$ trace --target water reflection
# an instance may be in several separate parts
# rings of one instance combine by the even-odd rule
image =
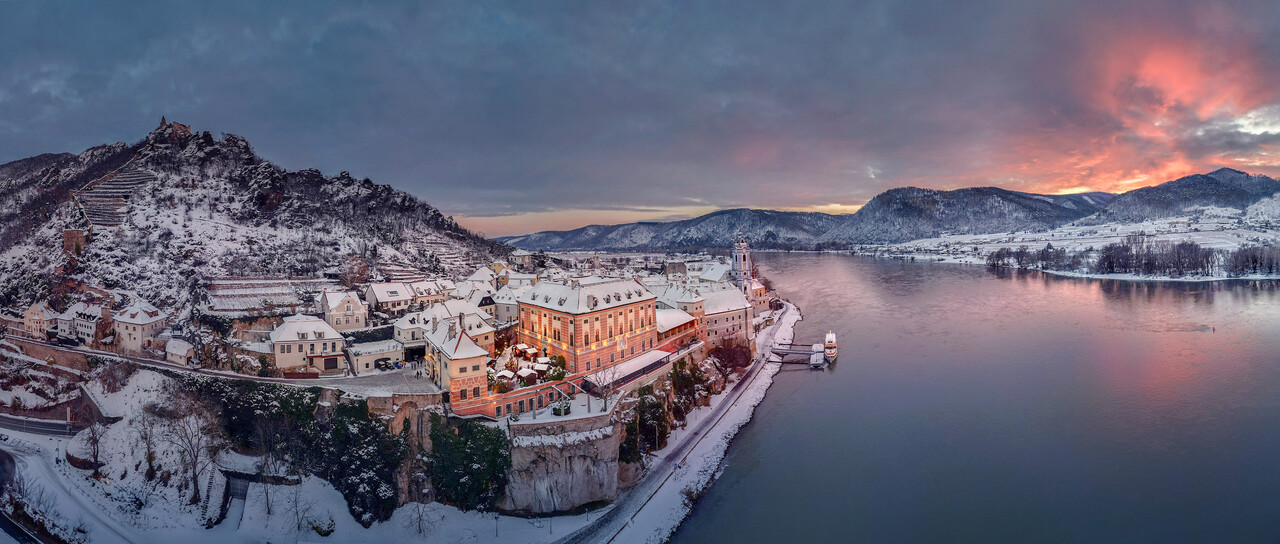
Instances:
[[[725,471],[675,537],[677,542],[781,541],[1130,540],[1280,540],[1269,505],[1280,495],[1280,473],[1271,462],[1280,452],[1280,308],[1276,281],[1147,283],[1062,277],[1033,271],[991,271],[984,267],[901,262],[832,255],[766,254],[757,258],[762,270],[805,311],[795,338],[803,344],[834,328],[842,341],[840,363],[826,372],[784,372],[730,450]]]

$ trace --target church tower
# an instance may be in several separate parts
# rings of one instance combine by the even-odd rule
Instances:
[[[744,237],[739,235],[738,240],[734,248],[732,256],[732,261],[731,276],[743,293],[749,295],[753,269],[749,247]]]

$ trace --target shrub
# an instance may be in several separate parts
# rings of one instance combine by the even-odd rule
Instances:
[[[335,529],[336,525],[332,515],[326,514],[325,519],[313,519],[309,521],[310,526],[316,534],[322,537],[326,537],[332,535]]]
[[[492,508],[504,494],[507,481],[507,471],[511,465],[510,449],[505,434],[499,429],[486,426],[475,421],[465,421],[455,427],[450,426],[436,414],[431,414],[432,429],[430,435],[433,447],[428,469],[433,483],[443,502],[447,502],[465,511]]]

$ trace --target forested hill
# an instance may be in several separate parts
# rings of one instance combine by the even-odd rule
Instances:
[[[778,249],[841,248],[856,244],[898,242],[950,232],[991,232],[1050,228],[1095,213],[1114,196],[1107,193],[1086,193],[1071,195],[1041,195],[1011,191],[992,187],[940,191],[908,187],[887,191],[877,196],[855,214],[834,215],[814,212],[783,212],[770,210],[738,209],[719,211],[693,219],[663,223],[634,223],[618,225],[594,225],[569,231],[549,231],[520,236],[501,237],[497,240],[528,250],[603,249],[672,249],[690,247],[729,247],[741,232],[754,247]]]

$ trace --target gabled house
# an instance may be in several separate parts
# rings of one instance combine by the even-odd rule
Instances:
[[[408,284],[396,282],[389,283],[373,283],[365,290],[365,301],[373,310],[389,314],[399,314],[405,312],[412,303],[414,298],[413,293]]]
[[[435,280],[426,280],[414,282],[408,285],[414,296],[414,302],[423,305],[428,305],[446,300],[451,297],[456,287],[454,280],[444,279],[437,279]]]
[[[43,339],[47,337],[50,331],[56,330],[57,324],[58,313],[50,308],[45,300],[33,304],[24,312],[23,329],[32,336],[38,338]]]
[[[283,323],[271,332],[269,336],[277,367],[283,370],[297,370],[303,368],[313,368],[324,373],[339,373],[346,363],[345,340],[333,327],[319,317],[304,315],[292,315],[284,318]]]
[[[494,322],[500,324],[512,322],[518,320],[519,314],[518,298],[520,293],[524,292],[528,288],[512,288],[508,286],[501,289],[491,297],[494,303]]]
[[[410,313],[398,319],[393,326],[393,337],[407,347],[416,347],[426,345],[426,331],[433,322],[452,319],[457,320],[457,326],[477,345],[493,356],[496,337],[494,326],[488,322],[489,316],[483,311],[465,301],[454,299],[428,307],[424,311]]]
[[[326,322],[336,330],[346,330],[362,328],[367,326],[368,306],[358,295],[355,291],[326,290],[317,295],[316,302],[316,309],[322,313]]]
[[[110,310],[102,305],[77,302],[56,318],[58,335],[70,339],[76,339],[86,344],[92,344],[98,337],[97,332],[99,324],[110,319]]]
[[[115,314],[114,321],[117,340],[117,345],[122,353],[135,354],[141,353],[145,348],[151,348],[154,339],[167,325],[168,315],[147,302],[139,299],[129,306]]]

